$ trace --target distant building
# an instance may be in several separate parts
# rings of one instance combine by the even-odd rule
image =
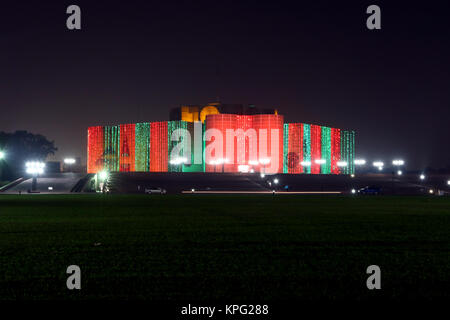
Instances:
[[[61,171],[61,163],[58,161],[47,161],[45,164],[45,173],[60,173]]]

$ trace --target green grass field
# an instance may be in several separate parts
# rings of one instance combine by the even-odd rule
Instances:
[[[39,196],[0,196],[0,300],[19,299],[143,299],[171,301],[233,301],[237,302],[336,299],[405,299],[450,297],[450,197],[379,197],[223,196],[137,196],[83,195]],[[382,290],[370,291],[366,288],[366,267],[373,264],[379,265],[382,273]],[[82,289],[70,291],[66,288],[66,267],[74,264],[80,266],[82,274]]]

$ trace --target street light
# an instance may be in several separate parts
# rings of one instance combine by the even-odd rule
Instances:
[[[36,175],[42,174],[44,173],[45,163],[36,161],[29,161],[31,162],[26,162],[25,167],[26,165],[26,173]]]
[[[73,158],[65,158],[64,161],[65,164],[71,165],[76,163],[76,160]]]
[[[380,172],[383,168],[384,164],[382,161],[375,161],[374,163],[373,161],[373,166],[377,167]]]
[[[31,191],[35,191],[37,188],[37,176],[44,173],[45,164],[44,162],[34,161],[28,161],[30,162],[26,162],[25,167],[26,165],[26,173],[29,174],[33,175],[32,180],[32,182]]]
[[[278,184],[279,180],[276,178],[273,180],[274,184]]]
[[[393,159],[392,164],[395,166],[403,166],[405,164],[404,160],[398,159],[394,160]]]
[[[398,175],[402,175],[402,171],[400,170],[398,170],[397,173]]]
[[[312,166],[311,165],[311,161],[301,161],[301,166],[306,167]]]
[[[345,161],[338,161],[337,164],[338,167],[347,167],[348,163]]]
[[[326,160],[324,159],[316,159],[315,162],[316,164],[320,164],[321,165],[326,163]]]
[[[425,175],[423,174],[420,175],[420,180],[424,180],[425,179]]]
[[[99,173],[99,179],[103,181],[107,180],[108,176],[108,172],[104,170],[100,172]]]

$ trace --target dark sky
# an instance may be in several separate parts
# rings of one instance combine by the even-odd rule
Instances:
[[[145,121],[168,120],[170,108],[185,104],[206,104],[219,98],[224,103],[256,104],[261,107],[277,107],[287,122],[307,122],[354,130],[357,134],[357,156],[389,162],[395,157],[402,157],[413,167],[421,168],[428,165],[439,167],[450,164],[449,131],[450,109],[450,10],[445,1],[424,1],[418,4],[412,1],[299,1],[286,3],[281,1],[188,1],[182,2],[154,1],[95,1],[32,1],[2,2],[0,10],[0,104],[1,108],[0,131],[27,130],[45,135],[58,146],[57,159],[67,156],[86,156],[86,130],[88,126]],[[71,4],[80,5],[82,12],[82,31],[69,31],[66,27],[66,7]],[[371,31],[366,28],[366,7],[371,4],[380,5],[382,13],[382,30]]]

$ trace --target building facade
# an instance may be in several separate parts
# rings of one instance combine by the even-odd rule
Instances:
[[[172,110],[169,121],[128,124],[113,126],[97,126],[88,128],[88,159],[87,164],[89,173],[96,173],[103,170],[114,172],[226,172],[230,173],[249,172],[301,174],[354,174],[355,133],[352,131],[305,123],[285,123],[283,116],[278,114],[277,110],[259,110],[252,106],[244,108],[239,105],[229,105],[211,104],[202,108],[195,106],[185,106]]]

